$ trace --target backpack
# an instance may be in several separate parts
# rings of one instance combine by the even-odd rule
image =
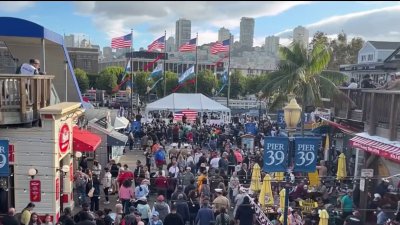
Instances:
[[[162,150],[158,150],[155,154],[155,160],[157,160],[161,161],[165,159],[165,152]]]

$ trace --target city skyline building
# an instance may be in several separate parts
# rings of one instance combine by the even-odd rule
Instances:
[[[240,27],[240,39],[239,41],[241,46],[250,48],[253,47],[254,34],[255,22],[254,18],[247,17],[243,17],[241,18]]]
[[[266,52],[273,55],[277,55],[279,47],[279,37],[275,36],[269,36],[265,38],[265,44],[264,48]]]
[[[187,42],[191,39],[191,21],[183,18],[180,19],[176,21],[175,41],[175,50],[177,51],[181,45]]]
[[[223,27],[219,29],[218,34],[218,41],[221,42],[225,40],[229,39],[231,34],[229,29],[227,29],[224,27]]]
[[[66,47],[75,47],[75,35],[71,34],[69,35],[64,35],[64,42]]]
[[[175,51],[176,47],[175,49],[175,38],[171,36],[167,39],[166,53],[167,52],[171,52]]]
[[[293,41],[299,43],[303,44],[306,48],[308,46],[309,40],[309,30],[302,26],[297,26],[293,31]]]

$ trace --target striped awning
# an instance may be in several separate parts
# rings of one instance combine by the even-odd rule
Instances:
[[[358,136],[355,137],[351,139],[350,140],[350,146],[353,147],[361,149],[388,159],[394,160],[395,161],[400,162],[400,147],[395,146],[370,139]]]

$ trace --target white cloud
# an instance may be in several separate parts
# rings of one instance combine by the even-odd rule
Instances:
[[[11,13],[16,12],[18,12],[34,6],[35,2],[31,1],[3,1],[1,2],[0,3],[0,11]]]
[[[310,2],[265,2],[243,1],[236,2],[229,4],[219,1],[206,1],[176,2],[172,1],[148,2],[98,2],[75,2],[76,9],[78,14],[87,16],[91,18],[96,27],[106,33],[110,38],[127,32],[132,28],[139,26],[148,26],[147,32],[151,32],[155,37],[167,30],[175,30],[175,22],[180,18],[186,18],[192,21],[192,27],[199,28],[194,32],[208,32],[214,38],[218,28],[224,26],[229,29],[233,29],[238,27],[240,23],[240,18],[245,16],[254,18],[277,15],[296,6],[306,4],[310,4]],[[198,39],[211,40],[211,37],[201,34],[205,37]]]
[[[400,33],[397,29],[400,18],[400,5],[393,6],[384,8],[352,13],[344,15],[330,17],[312,24],[304,25],[309,31],[311,38],[316,31],[321,31],[332,37],[343,31],[347,34],[349,38],[356,37],[361,37],[365,40],[388,41],[400,41]],[[293,30],[285,30],[274,35],[286,38],[291,38]]]

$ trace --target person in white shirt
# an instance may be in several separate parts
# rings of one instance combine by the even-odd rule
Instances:
[[[100,176],[102,168],[102,167],[100,163],[96,160],[93,161],[92,172],[94,174],[98,176],[96,177],[102,177]]]
[[[108,167],[106,167],[105,170],[105,174],[104,174],[102,182],[104,190],[106,202],[105,200],[104,204],[109,204],[109,188],[111,188],[112,184],[112,176],[110,172]]]
[[[210,165],[213,169],[218,169],[219,165],[219,162],[220,158],[219,154],[217,155],[212,159],[211,158]]]
[[[348,88],[357,88],[358,86],[358,85],[353,77],[352,79],[351,77],[350,84],[349,83]]]

